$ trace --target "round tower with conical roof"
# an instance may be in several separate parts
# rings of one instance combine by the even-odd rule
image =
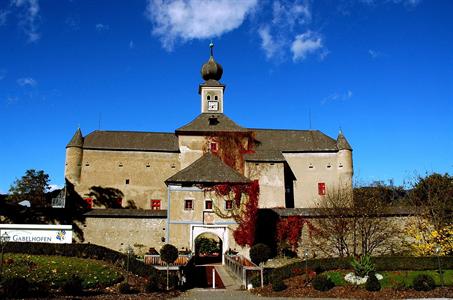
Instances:
[[[337,138],[338,158],[338,170],[340,178],[340,184],[346,187],[352,187],[353,166],[352,153],[352,148],[347,140],[343,134],[344,133],[340,130]]]
[[[224,94],[225,86],[219,82],[223,74],[223,69],[221,65],[214,60],[213,49],[214,45],[211,41],[210,48],[210,57],[208,61],[204,64],[201,69],[201,76],[205,82],[199,85],[199,93],[201,96],[201,113],[223,113],[223,98]]]
[[[83,154],[83,145],[84,139],[81,131],[79,127],[66,147],[66,153],[65,174],[65,178],[70,182],[75,185],[79,183],[81,174]]]

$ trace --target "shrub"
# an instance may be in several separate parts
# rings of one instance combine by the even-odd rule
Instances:
[[[161,287],[159,285],[159,279],[157,276],[153,276],[148,279],[148,281],[145,286],[145,291],[148,293],[161,291]]]
[[[421,274],[417,276],[416,276],[413,281],[413,288],[418,291],[429,291],[434,289],[435,288],[435,284],[434,279],[429,275],[425,274]]]
[[[275,291],[282,291],[286,289],[287,287],[284,282],[282,278],[278,276],[272,278],[272,290]]]
[[[118,287],[118,291],[122,294],[129,294],[133,293],[133,290],[128,282],[123,282],[121,283],[120,283]]]
[[[335,285],[331,279],[328,276],[324,275],[318,275],[313,279],[312,284],[314,288],[315,289],[319,291],[327,291],[333,288]]]
[[[259,276],[253,276],[250,281],[251,285],[252,283],[253,288],[261,287],[261,277]]]
[[[71,277],[66,280],[63,284],[62,288],[64,293],[68,295],[79,295],[82,293],[83,287],[82,285],[83,281],[81,278],[76,275],[72,275]]]
[[[365,287],[367,291],[371,291],[373,292],[378,291],[381,289],[381,285],[374,272],[371,272],[368,274],[368,278],[365,284]]]
[[[374,264],[372,263],[371,258],[369,255],[362,255],[358,260],[355,258],[352,259],[351,265],[354,269],[355,276],[356,275],[362,277],[364,277],[375,270]]]
[[[3,283],[4,298],[24,298],[28,296],[30,289],[30,285],[28,281],[24,278],[20,277],[14,277],[6,279]]]
[[[261,243],[260,243],[251,247],[249,254],[250,254],[251,261],[257,265],[258,265],[263,262],[265,262],[269,259],[271,254],[271,250],[269,246],[265,244]]]
[[[166,244],[161,248],[160,253],[161,260],[167,263],[173,263],[178,257],[178,249],[174,246],[170,244]]]

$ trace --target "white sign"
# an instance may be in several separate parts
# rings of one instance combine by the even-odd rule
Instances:
[[[21,224],[0,224],[0,236],[3,240],[11,242],[28,242],[51,243],[72,243],[72,225],[43,225]]]

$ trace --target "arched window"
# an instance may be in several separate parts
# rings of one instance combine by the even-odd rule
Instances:
[[[210,95],[207,95],[207,100],[210,100],[211,99]]]
[[[213,98],[216,100],[218,100],[218,96],[217,95]]]

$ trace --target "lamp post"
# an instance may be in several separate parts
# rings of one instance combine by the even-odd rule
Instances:
[[[438,262],[439,272],[441,284],[442,287],[444,287],[443,275],[441,265],[440,257],[441,247],[440,245],[436,245],[434,250],[437,256]]]
[[[0,262],[0,280],[3,276],[3,262],[4,248],[6,244],[9,240],[9,234],[8,236],[7,232],[4,232],[1,236],[0,234],[1,253]]]

